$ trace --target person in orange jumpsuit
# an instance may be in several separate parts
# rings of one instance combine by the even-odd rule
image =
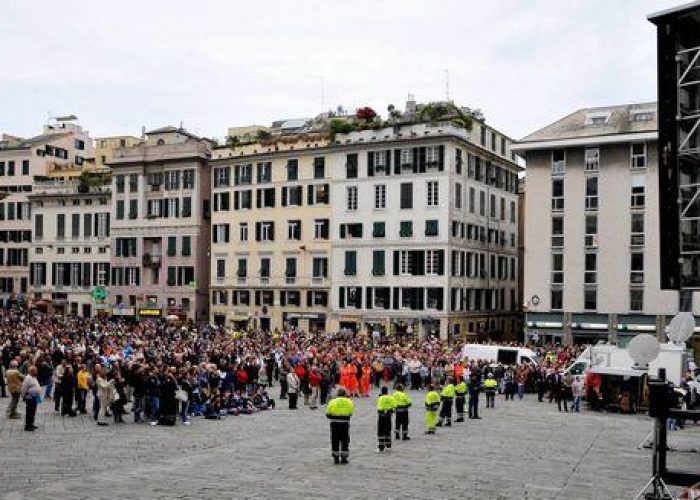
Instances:
[[[362,373],[360,383],[360,392],[363,397],[370,397],[370,389],[371,375],[372,371],[370,366],[366,361],[362,367]]]
[[[346,364],[347,382],[348,396],[358,396],[358,388],[357,369],[354,363],[351,362]]]

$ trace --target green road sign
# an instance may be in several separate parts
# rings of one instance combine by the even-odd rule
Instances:
[[[100,286],[96,287],[94,287],[91,293],[92,297],[95,301],[103,301],[105,300],[107,296],[107,292],[105,288]]]

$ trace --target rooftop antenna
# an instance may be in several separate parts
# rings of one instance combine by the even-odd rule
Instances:
[[[446,100],[447,102],[451,102],[450,96],[449,77],[449,69],[444,69],[443,71],[445,74],[445,90]]]

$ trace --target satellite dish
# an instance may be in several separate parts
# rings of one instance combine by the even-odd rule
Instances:
[[[666,334],[669,341],[676,343],[683,343],[689,339],[693,334],[695,327],[695,320],[693,314],[690,312],[680,312],[675,315],[668,326]]]
[[[660,351],[660,347],[659,343],[655,337],[649,334],[641,334],[633,338],[629,345],[628,351],[630,356],[635,362],[633,368],[636,369],[647,370],[649,363],[657,357]]]

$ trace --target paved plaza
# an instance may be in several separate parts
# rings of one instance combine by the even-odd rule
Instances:
[[[98,428],[89,417],[70,418],[53,415],[51,404],[43,404],[37,422],[40,429],[34,433],[23,432],[23,422],[4,419],[7,398],[0,401],[0,497],[12,499],[99,498],[364,498],[595,499],[631,498],[650,475],[650,451],[636,448],[651,428],[651,419],[637,416],[558,413],[555,404],[539,403],[529,394],[524,401],[505,402],[499,396],[495,410],[482,408],[483,419],[440,430],[437,436],[424,436],[422,393],[415,393],[411,421],[412,441],[396,443],[391,454],[376,454],[376,417],[372,406],[376,398],[358,401],[351,431],[351,464],[344,466],[333,466],[329,450],[328,424],[322,409],[291,412],[285,408],[252,416],[227,417],[218,422],[195,418],[191,427],[168,428],[129,424]],[[671,454],[670,463],[687,467],[699,463],[698,454]],[[699,446],[700,434],[697,428],[671,436]]]

